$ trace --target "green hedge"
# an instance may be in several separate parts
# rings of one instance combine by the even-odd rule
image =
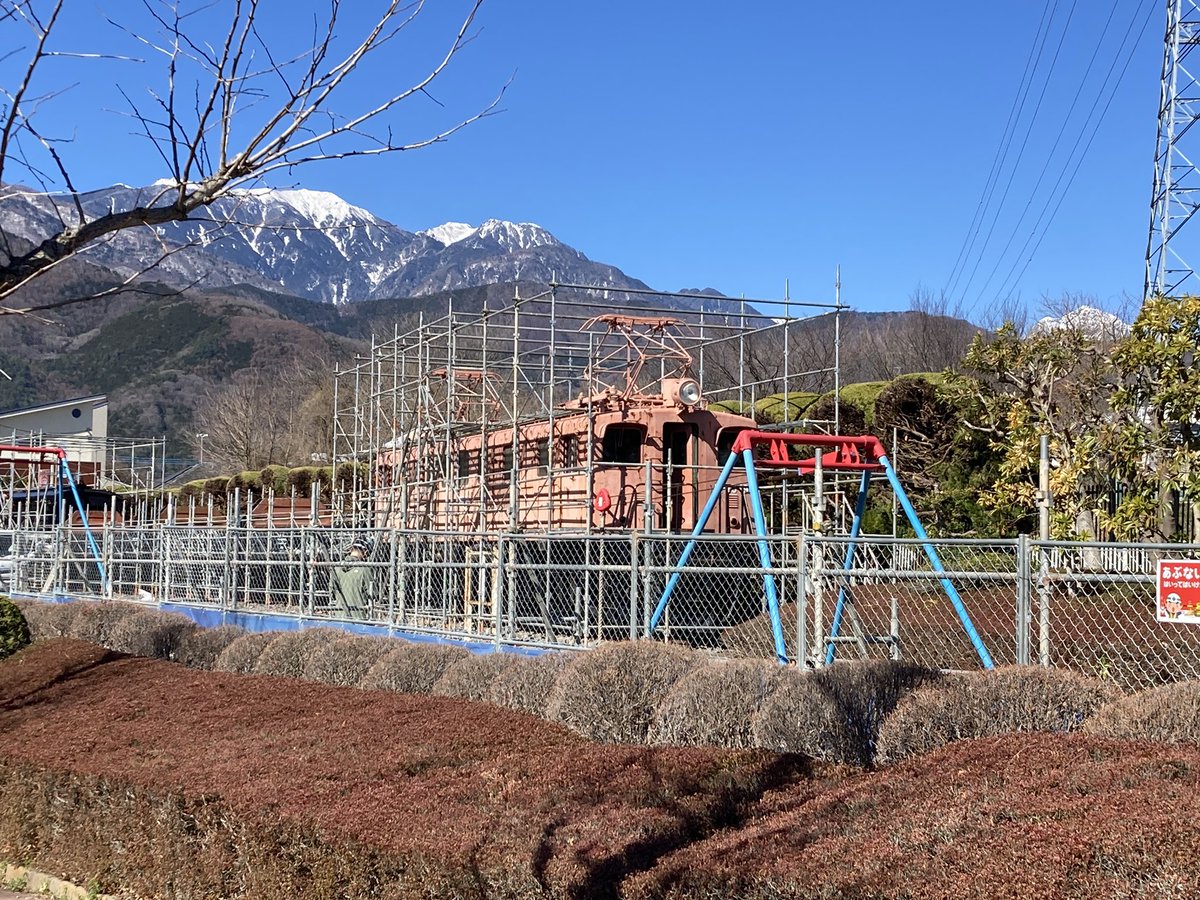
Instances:
[[[31,634],[29,626],[20,609],[7,596],[0,596],[0,660],[10,656],[27,646],[31,643]]]

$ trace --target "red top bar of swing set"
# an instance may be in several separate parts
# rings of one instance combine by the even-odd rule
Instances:
[[[755,457],[755,466],[796,469],[802,474],[811,474],[816,470],[817,456],[800,459],[789,458],[788,446],[808,446],[830,449],[820,454],[822,469],[829,471],[859,471],[882,472],[884,467],[881,461],[885,454],[885,449],[877,437],[871,435],[853,436],[784,433],[747,430],[739,433],[732,448],[733,453],[741,453],[748,449],[765,446],[768,452],[764,458]]]
[[[41,456],[54,456],[58,461],[66,458],[66,452],[63,448],[49,447],[37,447],[14,445],[0,445],[0,454],[18,453]],[[23,460],[26,462],[39,465],[53,465],[57,463],[47,462],[40,460]]]

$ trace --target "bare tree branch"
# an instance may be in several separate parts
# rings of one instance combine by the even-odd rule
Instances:
[[[194,213],[273,172],[321,161],[399,153],[440,143],[498,110],[508,84],[479,110],[425,136],[402,140],[389,118],[398,106],[417,97],[442,107],[429,89],[476,35],[476,22],[484,0],[470,0],[447,45],[409,85],[353,109],[346,84],[367,59],[373,58],[409,29],[426,8],[426,0],[389,0],[358,36],[343,41],[342,0],[330,0],[327,17],[315,20],[310,45],[286,50],[266,32],[260,19],[261,0],[219,0],[189,6],[185,0],[142,0],[150,28],[108,20],[163,63],[163,89],[147,88],[148,102],[118,87],[139,134],[154,147],[169,175],[158,195],[129,207],[97,212],[86,204],[72,177],[65,148],[81,142],[45,134],[31,120],[39,105],[55,99],[57,91],[36,92],[42,67],[49,57],[136,59],[132,55],[80,52],[53,46],[56,26],[61,24],[64,0],[46,0],[44,15],[39,15],[37,0],[0,0],[0,21],[30,29],[36,40],[18,87],[10,93],[0,126],[0,180],[7,164],[20,166],[41,185],[60,226],[28,248],[16,252],[5,235],[6,260],[0,261],[0,314],[27,315],[46,306],[10,304],[14,294],[39,277],[97,242],[130,228],[152,228],[191,219]],[[215,41],[205,38],[200,14],[228,8]],[[126,291],[154,268],[149,266],[112,291]],[[52,194],[50,184],[62,184],[66,190]],[[172,247],[158,262],[182,249]],[[0,200],[18,195],[6,191]]]

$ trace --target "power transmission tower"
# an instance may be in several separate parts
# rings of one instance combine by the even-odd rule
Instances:
[[[1188,251],[1180,236],[1200,207],[1200,173],[1194,160],[1200,160],[1200,129],[1194,129],[1200,117],[1200,86],[1189,68],[1189,56],[1200,43],[1200,4],[1195,0],[1166,0],[1167,22],[1160,92],[1154,178],[1144,288],[1144,296],[1187,293],[1200,294],[1200,278],[1182,255]],[[1200,238],[1200,224],[1192,229]]]

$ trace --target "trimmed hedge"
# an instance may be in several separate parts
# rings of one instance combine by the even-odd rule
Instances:
[[[1116,700],[1104,706],[1084,723],[1084,731],[1095,735],[1168,744],[1185,743],[1200,744],[1200,681],[1191,680],[1165,685]]]
[[[751,721],[751,733],[754,746],[779,752],[796,753],[825,761],[858,763],[859,749],[847,722],[825,688],[813,675],[789,669],[782,674],[776,688],[764,701]]]
[[[254,672],[260,674],[298,678],[303,676],[305,663],[311,654],[319,647],[343,636],[344,632],[329,628],[315,628],[301,631],[276,632],[273,639],[262,651],[255,665]]]
[[[649,743],[685,746],[703,745],[747,748],[754,746],[751,722],[763,703],[781,682],[787,670],[771,661],[732,660],[706,663],[684,676],[668,691],[655,711],[648,735]]]
[[[851,750],[842,761],[867,767],[873,764],[876,755],[879,731],[884,721],[904,698],[915,690],[942,679],[940,672],[910,662],[883,660],[842,662],[816,671],[812,676],[835,706],[840,721],[845,723]]]
[[[68,636],[105,646],[111,646],[115,630],[123,620],[136,613],[147,611],[146,607],[128,603],[109,601],[82,601],[71,605],[75,608],[72,617],[64,626]]]
[[[113,628],[110,634],[108,646],[113,650],[138,656],[169,660],[175,659],[177,650],[184,637],[199,628],[190,618],[180,614],[161,612],[157,610],[142,610],[122,618]]]
[[[266,633],[247,633],[233,640],[214,660],[213,670],[242,674],[253,673],[259,658],[264,650],[277,635],[276,631]]]
[[[247,634],[246,629],[233,625],[223,625],[213,628],[199,628],[183,636],[176,651],[176,661],[188,667],[206,670],[212,670],[223,651],[235,641]]]
[[[458,660],[448,667],[440,679],[433,685],[432,694],[442,696],[457,697],[474,701],[482,701],[487,694],[491,685],[499,674],[515,663],[515,657],[501,652],[484,654],[471,654]]]
[[[0,660],[17,652],[32,643],[32,638],[30,628],[21,609],[6,596],[0,596]]]
[[[491,683],[484,699],[493,704],[540,717],[546,717],[549,699],[557,679],[573,657],[569,653],[555,652],[532,657],[515,657],[512,664],[499,672]]]
[[[353,635],[347,635],[317,646],[303,663],[303,678],[341,686],[356,686],[378,660],[393,649],[396,643],[395,639]]]
[[[381,657],[361,679],[358,686],[363,689],[419,694],[431,693],[434,686],[450,666],[468,655],[469,651],[462,647],[446,645],[405,643]]]
[[[547,717],[597,741],[636,744],[645,743],[657,707],[674,684],[702,663],[703,657],[694,651],[673,645],[647,641],[628,641],[606,644],[573,660],[558,678],[547,705]]]
[[[56,603],[37,600],[22,600],[17,603],[30,627],[32,641],[52,639],[67,636],[77,608],[80,604],[76,603]]]
[[[953,741],[1019,732],[1072,732],[1080,730],[1085,720],[1107,703],[1121,696],[1113,685],[1066,670],[1027,666],[1010,666],[991,671],[950,676],[918,690],[903,700],[879,730],[877,760],[888,764],[940,747]]]

